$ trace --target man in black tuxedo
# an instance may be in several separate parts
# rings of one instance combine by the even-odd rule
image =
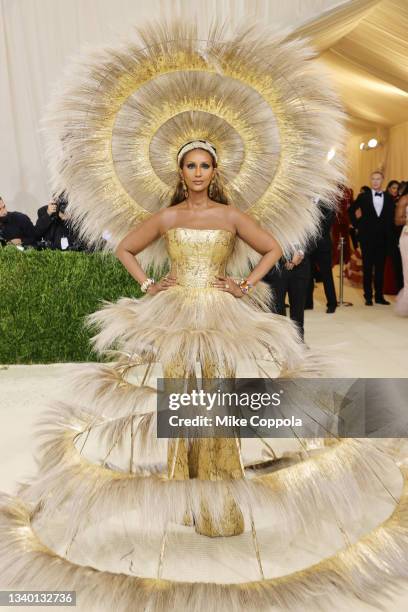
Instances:
[[[370,307],[373,303],[372,298],[372,278],[374,270],[375,303],[389,305],[388,301],[384,299],[383,292],[384,269],[387,250],[391,248],[393,236],[393,216],[394,206],[391,195],[387,192],[382,191],[383,173],[375,170],[371,175],[371,190],[359,194],[356,200],[349,208],[349,215],[352,224],[357,230],[362,253],[363,265],[364,296],[366,305]]]

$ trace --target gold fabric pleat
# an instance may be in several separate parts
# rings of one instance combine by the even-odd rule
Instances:
[[[241,463],[239,443],[235,437],[230,438],[194,438],[190,443],[184,438],[173,439],[169,440],[167,465],[169,478],[183,480],[190,478],[197,478],[201,480],[229,480],[243,477]],[[221,519],[216,522],[204,500],[200,501],[200,515],[192,516],[190,509],[186,510],[184,525],[194,525],[197,533],[211,537],[239,535],[244,531],[244,519],[241,511],[230,494],[226,492],[224,504],[224,509]],[[203,379],[222,378],[232,378],[234,373],[223,368],[219,364],[203,363],[201,367]],[[183,361],[168,366],[165,370],[165,378],[186,378],[186,373],[183,367]],[[196,378],[189,376],[188,387],[193,385]]]

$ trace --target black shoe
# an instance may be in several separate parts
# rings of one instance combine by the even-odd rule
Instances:
[[[331,306],[327,306],[326,313],[334,313],[336,310],[337,306],[335,305]]]
[[[365,305],[368,306],[373,306],[373,302],[372,299],[366,299],[365,301]]]
[[[390,305],[390,302],[384,299],[385,298],[381,298],[379,299],[375,299],[375,303],[378,304],[386,305]]]

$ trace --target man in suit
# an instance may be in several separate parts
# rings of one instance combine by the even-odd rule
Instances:
[[[334,313],[337,306],[337,299],[332,270],[332,246],[331,229],[335,216],[335,212],[319,200],[318,204],[321,214],[319,233],[318,237],[311,246],[310,258],[311,262],[311,272],[306,302],[306,306],[309,310],[313,308],[314,271],[317,266],[320,272],[320,276],[323,283],[327,304],[326,313]]]
[[[290,319],[297,324],[301,338],[304,339],[304,315],[306,296],[310,275],[310,264],[309,257],[299,245],[294,245],[291,257],[287,258],[283,257],[279,260],[278,265],[273,267],[271,271],[262,279],[269,284],[273,293],[273,302],[270,309],[277,314],[286,316],[285,298],[288,293],[289,303]]]
[[[363,277],[365,304],[372,307],[372,289],[373,269],[374,275],[375,303],[389,305],[388,301],[384,299],[383,292],[384,270],[386,255],[392,244],[393,236],[393,213],[394,207],[391,195],[381,190],[384,177],[382,171],[376,171],[371,174],[371,191],[361,192],[348,211],[352,225],[357,229],[358,237],[361,247],[363,263]]]

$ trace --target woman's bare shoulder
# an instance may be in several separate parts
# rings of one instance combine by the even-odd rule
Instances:
[[[154,228],[161,233],[163,232],[171,222],[174,216],[174,212],[166,208],[158,211],[148,216],[142,224],[142,226],[145,225],[151,228]]]
[[[166,221],[170,220],[176,216],[178,212],[182,207],[178,204],[170,207],[167,207],[163,208],[156,213],[155,213],[160,221],[165,223]]]
[[[236,221],[248,219],[249,217],[246,213],[234,205],[230,204],[226,213],[231,221]]]
[[[169,228],[173,226],[178,222],[178,218],[181,210],[185,209],[184,202],[168,207],[164,208],[155,213],[157,226],[159,227],[161,234],[165,233]]]

